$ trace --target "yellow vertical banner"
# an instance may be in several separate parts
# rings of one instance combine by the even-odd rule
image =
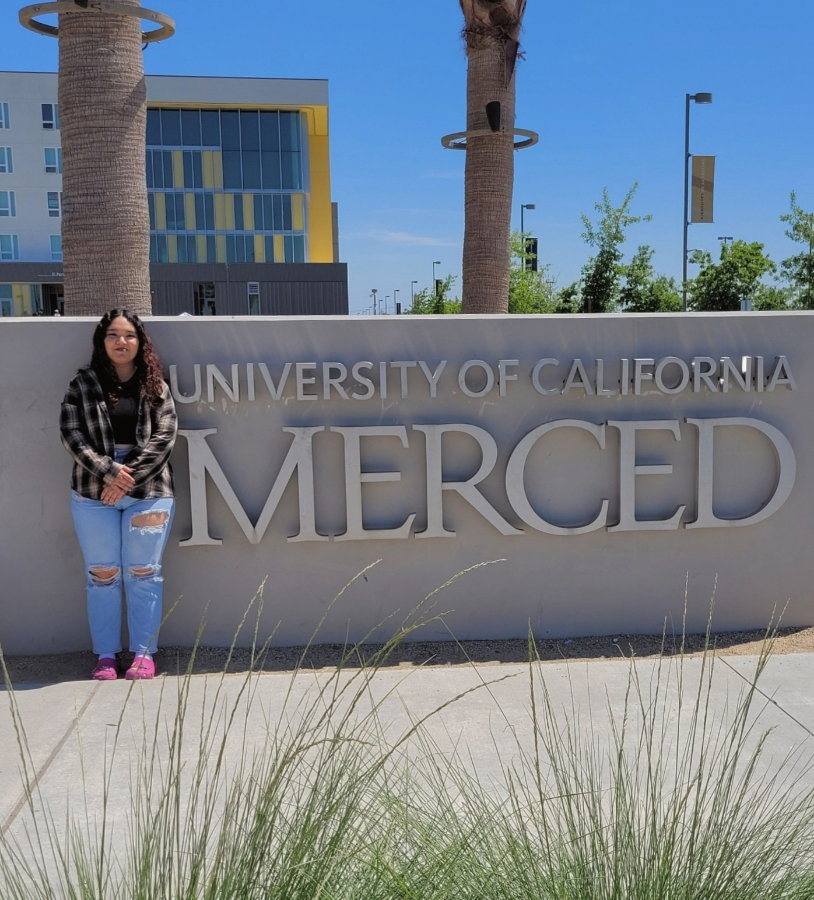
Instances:
[[[255,262],[261,263],[266,262],[265,255],[265,245],[264,236],[261,234],[254,234],[255,256]]]
[[[226,263],[226,236],[223,234],[219,234],[215,236],[216,238],[216,261],[220,263]]]
[[[197,252],[198,262],[214,262],[214,260],[207,260],[207,249],[206,236],[199,233],[196,237]]]
[[[714,214],[714,188],[715,156],[692,156],[691,223],[712,223]]]
[[[177,236],[173,234],[169,234],[167,237],[168,255],[168,261],[171,263],[178,263]]]
[[[233,232],[235,229],[235,195],[230,193],[224,194],[225,210],[225,230]],[[240,200],[241,196],[237,194],[237,198]]]

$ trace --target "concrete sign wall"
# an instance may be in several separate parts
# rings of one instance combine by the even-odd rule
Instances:
[[[713,590],[717,629],[763,628],[776,608],[787,606],[785,624],[814,624],[809,544],[814,530],[814,375],[809,349],[814,337],[814,314],[789,313],[667,316],[152,319],[149,324],[178,404],[181,433],[173,460],[178,489],[178,508],[164,565],[166,603],[182,598],[162,633],[162,644],[191,644],[205,615],[204,644],[228,644],[256,587],[267,579],[261,632],[283,645],[306,642],[322,619],[318,641],[356,640],[392,616],[377,634],[384,636],[431,591],[468,566],[502,560],[465,575],[436,597],[436,610],[451,613],[416,636],[426,639],[523,637],[529,624],[539,637],[661,631],[666,618],[680,629],[686,588],[690,630],[704,630]],[[50,652],[87,648],[82,563],[69,514],[69,458],[58,441],[58,408],[71,374],[88,358],[93,324],[84,319],[0,322],[0,640],[7,652]],[[332,598],[355,574],[381,559],[330,608]]]

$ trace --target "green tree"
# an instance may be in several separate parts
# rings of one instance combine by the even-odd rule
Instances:
[[[542,270],[532,271],[528,263],[532,258],[526,251],[523,235],[519,232],[511,232],[511,249],[512,263],[510,271],[508,312],[512,314],[527,314],[550,313],[555,311],[556,305],[553,300],[551,284],[546,278],[549,268],[548,264],[543,265]]]
[[[743,300],[753,300],[759,295],[762,276],[776,272],[776,265],[763,251],[763,243],[738,240],[730,245],[722,244],[719,264],[713,264],[711,253],[696,250],[690,260],[700,266],[699,275],[690,283],[691,303],[693,310],[708,312],[739,311]]]
[[[437,295],[430,286],[415,293],[412,306],[407,312],[414,315],[447,314],[461,313],[461,301],[457,298],[452,298],[448,296],[455,281],[455,276],[449,275],[441,281]]]
[[[652,258],[655,251],[647,245],[641,245],[624,271],[625,282],[619,293],[620,306],[627,312],[676,312],[682,309],[682,301],[675,279],[655,273],[652,263]]]
[[[796,194],[792,191],[790,197],[791,212],[780,216],[781,221],[788,223],[790,227],[784,232],[790,239],[807,247],[807,250],[783,260],[781,264],[781,277],[789,283],[793,290],[794,295],[793,302],[796,307],[806,309],[814,309],[814,213],[805,212],[796,201]]]
[[[581,216],[585,231],[581,236],[591,246],[597,248],[597,252],[582,269],[582,283],[581,296],[583,312],[610,312],[618,304],[620,279],[625,269],[621,265],[622,253],[620,249],[626,238],[625,231],[630,225],[653,219],[650,215],[641,216],[633,215],[629,212],[633,198],[638,186],[638,181],[629,189],[620,207],[612,206],[607,188],[603,189],[603,200],[594,206],[601,215],[595,226],[585,214]]]

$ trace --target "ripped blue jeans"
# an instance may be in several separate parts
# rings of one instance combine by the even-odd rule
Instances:
[[[122,584],[125,591],[130,650],[138,654],[155,651],[162,614],[163,579],[161,573],[161,560],[168,539],[176,501],[170,497],[139,501],[126,495],[113,506],[72,493],[71,506],[74,524],[84,558],[87,586],[87,607],[94,652],[100,655],[113,655],[121,650]]]

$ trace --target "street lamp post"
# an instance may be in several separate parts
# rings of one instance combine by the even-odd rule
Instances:
[[[415,287],[418,283],[418,280],[411,280],[411,309],[414,309],[415,305]]]
[[[394,311],[397,315],[398,312],[397,295],[398,294],[400,289],[394,289],[393,292],[394,307]]]
[[[528,209],[531,210],[537,209],[535,204],[521,204],[520,210],[521,214],[521,235],[525,235],[524,224],[524,210]]]
[[[371,294],[373,298],[373,315],[378,315],[377,308],[377,300],[376,296],[379,289],[371,289]]]
[[[731,236],[719,236],[718,239],[720,241],[725,245],[726,245],[734,240],[735,239]]]
[[[435,267],[441,264],[441,261],[433,261],[432,280],[432,287],[433,295],[437,297],[436,274]]]
[[[683,311],[687,312],[687,286],[688,242],[689,211],[688,207],[689,201],[689,163],[691,155],[689,148],[690,108],[690,101],[700,104],[712,104],[712,93],[697,93],[691,96],[688,92],[685,101],[685,134],[684,187],[684,214],[683,237],[683,274],[682,285]]]

